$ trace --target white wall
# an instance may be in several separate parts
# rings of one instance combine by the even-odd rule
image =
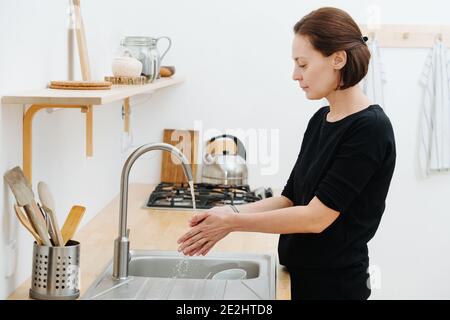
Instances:
[[[365,23],[372,5],[379,5],[382,24],[446,24],[449,6],[446,2],[433,0],[424,4],[405,1],[261,1],[209,1],[205,0],[185,1],[180,0],[156,1],[133,0],[121,1],[92,0],[81,2],[93,78],[98,79],[110,74],[110,64],[122,35],[169,35],[174,43],[163,64],[176,66],[179,73],[188,76],[184,84],[159,91],[155,95],[133,100],[133,127],[134,145],[162,140],[163,128],[194,128],[196,121],[201,121],[203,129],[278,130],[280,145],[276,157],[280,166],[274,175],[261,175],[262,164],[250,165],[250,185],[282,188],[299,151],[302,136],[310,117],[322,103],[307,100],[291,77],[292,64],[290,47],[293,23],[312,9],[328,4],[347,10],[359,23]],[[373,291],[373,299],[450,299],[450,259],[449,210],[445,198],[450,190],[450,174],[423,179],[416,172],[415,147],[420,105],[418,78],[427,53],[427,49],[381,49],[387,75],[385,110],[394,124],[398,154],[397,165],[387,202],[387,207],[378,233],[370,244],[372,266],[381,273],[381,287]],[[34,119],[33,162],[33,182],[47,181],[55,195],[59,220],[63,219],[73,204],[84,204],[88,209],[85,224],[118,193],[121,166],[125,156],[121,149],[122,130],[119,103],[94,108],[94,158],[84,158],[85,131],[84,115],[74,110],[57,111],[51,114],[41,110]],[[48,81],[66,78],[66,20],[67,1],[51,0],[0,0],[0,94],[44,87]],[[4,298],[29,276],[31,265],[31,238],[18,223],[12,212],[13,197],[4,182],[0,187],[1,228],[0,247],[0,298]],[[1,173],[22,162],[22,122],[23,106],[3,104],[0,110]],[[158,183],[161,155],[154,152],[138,162],[132,172],[132,181]],[[250,152],[266,145],[246,144]]]

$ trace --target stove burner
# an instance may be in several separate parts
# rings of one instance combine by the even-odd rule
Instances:
[[[194,192],[196,200],[196,207],[199,209],[208,209],[217,206],[232,204],[237,205],[249,203],[261,200],[263,196],[254,194],[256,192],[251,191],[248,185],[226,185],[203,183],[194,183]],[[152,208],[179,208],[192,209],[192,199],[188,183],[173,183],[161,182],[154,190],[151,194],[147,202],[147,207]],[[272,197],[272,190],[269,188],[265,190],[265,197]]]

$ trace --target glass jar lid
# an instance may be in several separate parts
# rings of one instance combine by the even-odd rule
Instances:
[[[140,36],[126,36],[128,37],[124,37],[121,41],[121,45],[124,46],[149,46],[153,44],[154,43],[154,39],[152,37]]]

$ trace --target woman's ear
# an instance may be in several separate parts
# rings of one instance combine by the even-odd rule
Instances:
[[[332,59],[332,63],[333,67],[335,70],[339,70],[343,68],[345,65],[347,60],[347,56],[346,51],[342,50],[334,53],[333,52]]]

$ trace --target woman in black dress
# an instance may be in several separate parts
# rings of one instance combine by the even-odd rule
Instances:
[[[305,92],[308,99],[315,100],[326,98],[330,105],[319,109],[309,121],[295,165],[280,196],[236,207],[218,207],[195,215],[190,221],[190,230],[179,239],[179,250],[188,255],[205,255],[221,239],[233,231],[276,233],[280,234],[278,249],[280,264],[286,266],[290,274],[292,299],[367,299],[371,294],[368,270],[369,260],[367,243],[375,234],[385,208],[385,202],[395,165],[396,153],[393,129],[390,121],[380,105],[372,103],[358,85],[367,73],[370,55],[366,42],[358,26],[346,12],[339,9],[326,7],[313,11],[301,19],[294,27],[292,49],[294,64],[293,78]]]

